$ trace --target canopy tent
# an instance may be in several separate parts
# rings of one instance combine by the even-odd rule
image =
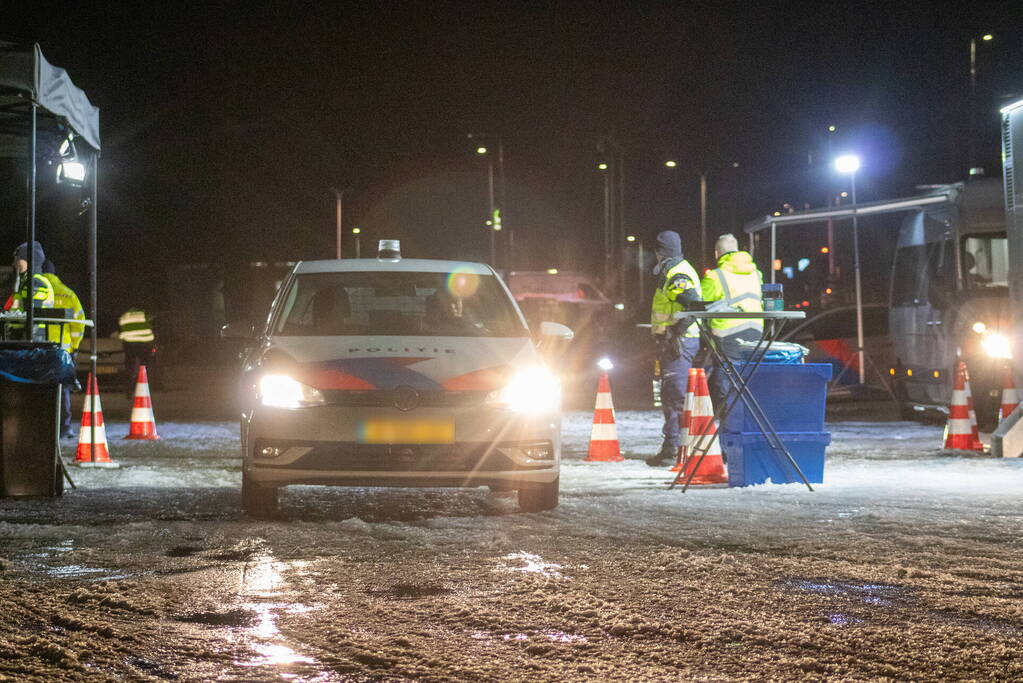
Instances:
[[[34,103],[39,107],[41,116],[56,127],[65,125],[94,150],[100,150],[99,109],[92,105],[85,93],[73,83],[65,70],[54,66],[46,60],[37,44],[21,45],[0,41],[0,136],[22,140],[29,134],[27,116]],[[10,147],[0,140],[0,150]]]
[[[92,105],[85,93],[73,83],[66,71],[51,64],[45,59],[38,44],[16,44],[0,41],[0,155],[25,159],[28,194],[26,205],[26,242],[31,246],[36,234],[36,201],[37,165],[40,156],[61,158],[61,143],[69,141],[64,159],[69,161],[80,152],[88,152],[88,159],[82,159],[86,169],[85,188],[89,198],[87,206],[89,227],[88,260],[90,286],[89,309],[92,348],[91,369],[94,377],[96,369],[96,330],[92,322],[96,320],[97,265],[97,176],[100,147],[99,109]],[[26,330],[34,330],[34,307],[29,304],[26,308]],[[32,301],[34,278],[28,277],[28,301]],[[33,248],[28,253],[29,273],[33,268]],[[78,140],[86,143],[81,150],[76,147]]]

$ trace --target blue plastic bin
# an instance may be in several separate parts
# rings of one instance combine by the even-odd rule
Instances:
[[[769,446],[767,440],[760,432],[752,433],[722,433],[720,437],[723,451],[726,457],[729,486],[738,487],[765,483],[769,480],[773,483],[803,483],[798,474],[782,453],[777,454]],[[808,481],[812,483],[823,483],[823,476],[826,446],[831,443],[831,434],[826,432],[814,432],[792,433],[779,433],[779,435]]]
[[[824,426],[827,386],[832,374],[832,366],[828,364],[772,364],[766,363],[759,366],[750,383],[751,390],[777,432],[824,432]],[[741,398],[721,426],[722,431],[736,433],[759,432],[759,427]],[[725,395],[730,394],[731,384],[722,376]],[[745,364],[736,363],[735,367],[741,373],[745,373]]]

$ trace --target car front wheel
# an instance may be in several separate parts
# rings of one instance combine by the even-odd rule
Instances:
[[[543,483],[524,482],[519,485],[518,494],[519,509],[523,512],[538,512],[552,510],[558,506],[559,496],[560,476],[551,483]]]
[[[272,486],[261,486],[252,481],[250,477],[243,471],[242,484],[242,508],[247,515],[259,519],[272,518],[278,511],[278,487]]]

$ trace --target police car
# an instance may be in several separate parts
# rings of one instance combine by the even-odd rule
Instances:
[[[549,510],[557,506],[559,494],[561,395],[559,380],[542,361],[522,315],[505,284],[490,266],[468,262],[402,259],[397,241],[382,240],[378,258],[299,262],[279,289],[264,329],[246,334],[225,326],[226,339],[249,338],[241,380],[243,471],[242,494],[244,511],[258,517],[276,512],[279,488],[288,485],[474,487],[516,490],[521,511]],[[558,323],[541,323],[539,345],[570,339],[573,331]]]

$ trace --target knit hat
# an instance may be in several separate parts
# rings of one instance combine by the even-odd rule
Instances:
[[[735,236],[729,233],[730,234],[724,234],[719,236],[715,244],[715,252],[719,257],[728,253],[738,251],[738,242]]]
[[[677,232],[668,230],[662,232],[657,235],[655,252],[659,260],[669,258],[682,256],[682,251],[681,238]]]

